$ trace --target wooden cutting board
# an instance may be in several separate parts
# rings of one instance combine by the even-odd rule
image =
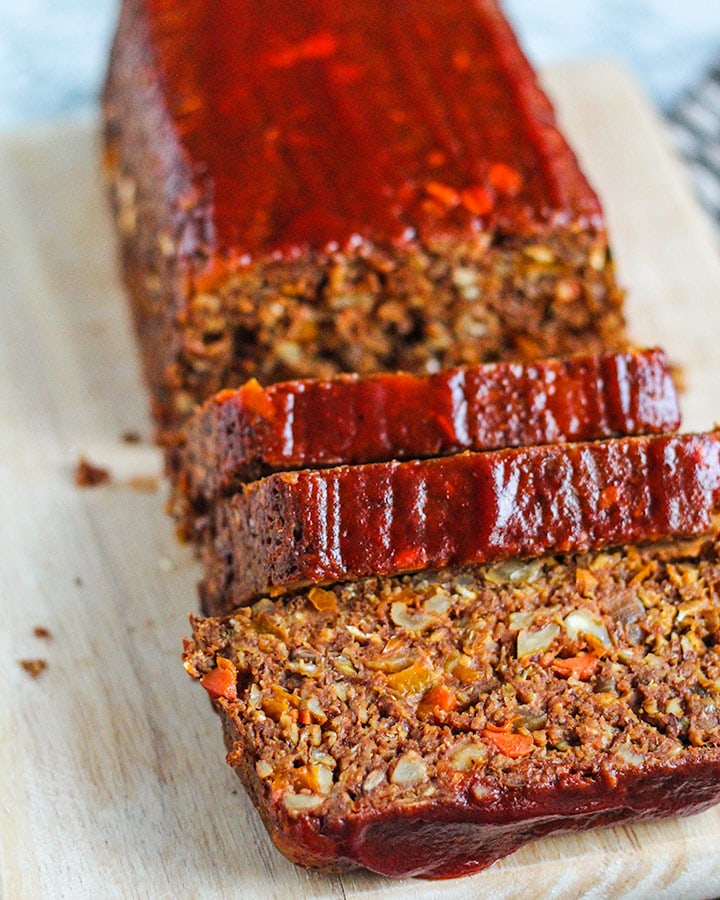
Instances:
[[[0,882],[4,898],[326,898],[595,897],[700,898],[720,895],[720,808],[694,817],[543,839],[473,878],[447,882],[392,881],[362,872],[339,877],[307,873],[277,855],[224,758],[220,729],[203,692],[182,671],[179,654],[198,573],[188,551],[176,544],[170,520],[163,513],[164,489],[144,490],[160,472],[124,300],[116,272],[112,234],[99,178],[95,124],[76,123],[0,137],[0,597],[2,602],[0,708]],[[622,277],[631,290],[628,303],[632,332],[639,343],[663,343],[686,373],[685,426],[708,428],[719,414],[720,263],[715,235],[693,202],[677,162],[669,156],[657,121],[627,75],[606,64],[586,64],[547,72],[547,84],[558,104],[563,121],[606,205]],[[73,470],[80,454],[112,470],[112,484],[83,491],[73,485]],[[49,665],[37,680],[30,678],[17,661],[43,657]],[[138,430],[145,440],[137,445],[121,440],[127,430]],[[52,631],[51,641],[32,634],[37,625]]]

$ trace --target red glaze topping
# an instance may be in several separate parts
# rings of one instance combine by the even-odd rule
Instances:
[[[329,381],[299,381],[276,384],[264,389],[252,381],[237,391],[224,391],[206,404],[190,425],[185,455],[184,475],[191,498],[211,497],[272,471],[445,455],[468,449],[481,450],[565,441],[583,441],[622,435],[671,431],[678,427],[680,419],[677,396],[664,354],[658,349],[540,361],[532,364],[506,363],[463,367],[424,377],[401,373],[366,376],[343,375]]]
[[[599,204],[555,124],[552,111],[495,0],[394,3],[377,0],[349,3],[230,0],[145,0],[151,45],[172,122],[188,167],[201,187],[212,193],[215,248],[245,264],[258,254],[381,243],[406,242],[438,235],[471,236],[492,226],[520,232],[549,221],[602,224]]]
[[[233,601],[236,605],[259,593],[279,594],[303,584],[328,582],[559,552],[573,552],[612,545],[707,533],[720,495],[720,434],[628,438],[583,444],[554,445],[458,455],[443,459],[334,468],[272,475],[218,506],[219,518],[228,517],[224,548],[235,560]]]
[[[350,859],[376,872],[393,877],[454,878],[480,871],[533,839],[552,833],[585,830],[592,827],[651,818],[696,813],[717,802],[720,795],[716,764],[706,764],[699,753],[696,758],[678,763],[657,764],[620,773],[612,787],[598,775],[594,778],[548,779],[547,785],[498,790],[479,803],[468,789],[465,797],[460,789],[454,803],[440,803],[389,815],[380,811],[372,818],[350,820],[337,846],[334,859]]]
[[[359,865],[388,877],[455,878],[479,872],[531,841],[548,834],[581,831],[600,826],[697,813],[718,802],[720,795],[716,765],[698,752],[696,758],[617,773],[613,784],[608,784],[599,772],[594,779],[549,777],[546,784],[486,790],[482,803],[472,794],[473,778],[459,784],[454,796],[440,802],[349,817],[339,826],[308,815],[273,823],[273,842],[291,861],[304,866]]]

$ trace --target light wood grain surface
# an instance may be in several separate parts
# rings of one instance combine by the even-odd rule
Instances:
[[[219,725],[204,696],[183,672],[178,655],[198,573],[188,551],[177,544],[163,511],[164,489],[146,493],[128,485],[129,478],[160,473],[126,309],[117,277],[111,231],[97,171],[95,127],[81,123],[0,137],[0,624],[0,886],[3,898],[349,898],[573,897],[704,898],[720,895],[720,809],[694,817],[543,839],[473,878],[441,883],[387,880],[364,872],[332,877],[304,872],[277,855],[224,758]],[[568,130],[605,202],[623,279],[631,289],[629,307],[632,333],[640,343],[663,343],[686,371],[685,421],[688,428],[708,428],[719,416],[720,263],[715,236],[691,198],[676,162],[667,153],[657,122],[625,74],[603,64],[587,64],[547,73],[547,81]],[[113,471],[111,485],[82,491],[73,485],[73,467],[81,453]],[[43,657],[48,669],[33,681],[16,660]],[[119,438],[127,429],[140,430],[146,441],[132,446]],[[35,625],[51,629],[51,641],[33,636]]]

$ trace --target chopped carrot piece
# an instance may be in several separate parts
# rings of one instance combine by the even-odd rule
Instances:
[[[444,712],[453,712],[457,707],[457,699],[454,693],[444,685],[436,685],[428,690],[423,697],[418,707],[418,712],[420,716],[431,715],[436,710],[440,710]]]
[[[265,713],[277,723],[284,714],[294,720],[298,720],[298,712],[299,698],[295,695],[286,691],[277,685],[273,685],[272,690],[272,696],[262,701],[262,708]]]
[[[273,418],[275,411],[271,399],[256,379],[253,378],[246,382],[239,391],[239,395],[242,407],[262,418],[269,419]]]
[[[490,166],[489,175],[490,182],[499,193],[509,196],[515,196],[520,190],[522,186],[522,177],[518,171],[511,167],[503,163],[496,163]]]
[[[494,199],[492,193],[486,188],[480,185],[473,185],[462,192],[461,197],[462,203],[473,215],[480,216],[485,216],[491,211],[494,205]]]
[[[597,657],[589,653],[584,653],[575,657],[565,658],[557,658],[553,661],[552,666],[555,672],[562,677],[568,678],[574,676],[580,680],[587,680],[594,674],[597,669],[599,661]]]
[[[331,591],[321,588],[315,587],[308,592],[308,598],[312,605],[319,611],[330,611],[335,612],[337,609],[337,600],[335,594]]]
[[[495,746],[496,749],[504,755],[512,759],[521,758],[528,755],[532,752],[534,745],[534,741],[532,736],[528,734],[516,733],[501,730],[493,726],[489,726],[482,732],[482,736],[488,741]]]
[[[435,181],[427,181],[425,185],[426,192],[433,198],[446,206],[450,207],[454,206],[458,203],[459,197],[458,192],[451,186]]]
[[[227,659],[217,657],[217,667],[206,674],[199,681],[213,699],[224,698],[228,700],[237,700],[237,672],[234,665]]]
[[[212,396],[211,402],[216,405],[221,405],[235,396],[237,392],[236,389],[227,388],[221,390]],[[256,379],[251,379],[252,381],[256,381]]]

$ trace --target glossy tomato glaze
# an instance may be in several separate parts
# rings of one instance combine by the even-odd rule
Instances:
[[[276,595],[303,585],[533,556],[708,533],[720,494],[720,435],[710,434],[638,437],[586,443],[526,447],[418,461],[384,463],[274,474],[217,505],[215,545],[234,562],[233,595],[227,608],[247,602],[254,595],[269,592]]]
[[[704,751],[694,751],[695,758],[678,763],[657,763],[627,772],[617,772],[610,782],[599,773],[591,778],[578,775],[555,778],[549,773],[546,784],[518,789],[498,787],[480,803],[472,797],[472,777],[456,787],[455,797],[444,802],[413,805],[404,810],[364,812],[337,823],[306,816],[293,820],[284,816],[272,838],[280,850],[298,864],[322,866],[362,866],[387,876],[439,879],[458,877],[480,871],[533,839],[556,832],[575,831],[642,819],[694,814],[719,801],[718,764]]]
[[[263,389],[253,381],[237,391],[223,391],[206,404],[189,425],[183,477],[191,498],[210,497],[276,470],[445,455],[467,449],[480,450],[564,441],[583,441],[623,435],[676,430],[680,420],[677,395],[663,351],[656,349],[525,363],[501,363],[457,368],[424,377],[405,373],[385,373],[364,377],[345,375],[326,381],[310,380],[279,383]]]
[[[494,0],[419,0],[398,3],[375,0],[352,3],[227,0],[144,0],[151,44],[173,126],[190,170],[212,197],[216,248],[244,263],[275,252],[286,254],[312,247],[360,247],[364,242],[405,243],[439,234],[471,236],[492,226],[520,234],[547,222],[601,226],[600,206],[554,122],[553,111]]]

